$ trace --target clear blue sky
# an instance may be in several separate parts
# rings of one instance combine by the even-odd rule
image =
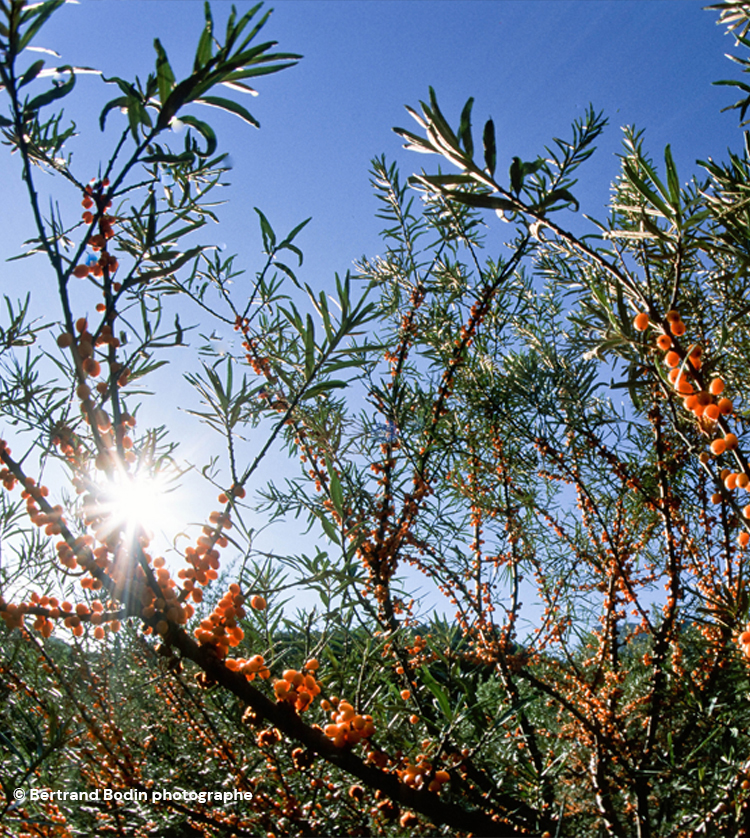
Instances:
[[[445,113],[456,120],[467,97],[475,96],[475,123],[493,115],[497,129],[500,172],[515,154],[531,160],[553,136],[566,136],[570,123],[591,103],[610,117],[610,126],[595,156],[584,169],[578,191],[584,212],[602,217],[610,179],[615,175],[621,125],[632,123],[647,129],[646,142],[656,160],[669,142],[684,180],[695,170],[695,158],[724,155],[726,147],[742,142],[735,113],[719,113],[734,94],[710,83],[736,71],[723,55],[733,42],[716,23],[717,15],[693,0],[504,0],[280,0],[264,33],[282,48],[305,56],[297,67],[257,81],[260,96],[246,102],[263,127],[258,131],[219,111],[197,108],[219,131],[220,147],[231,153],[233,186],[217,238],[241,254],[239,261],[252,270],[258,238],[254,206],[260,206],[280,232],[313,215],[300,242],[307,256],[304,278],[314,286],[328,283],[334,271],[344,272],[355,258],[378,251],[379,222],[373,217],[376,204],[368,185],[368,161],[380,153],[399,161],[405,174],[438,161],[404,151],[391,126],[412,127],[403,105],[417,105],[432,84]],[[161,37],[178,76],[189,69],[203,20],[203,2],[191,0],[83,0],[60,9],[37,42],[61,52],[61,62],[98,67],[107,75],[145,77],[154,65],[153,38]],[[77,107],[65,106],[89,138],[99,135],[94,125],[102,102],[118,93],[94,77],[82,77],[78,83],[87,96],[89,122]],[[2,252],[13,252],[27,232],[18,226],[18,206],[4,200],[0,215]],[[89,159],[95,175],[97,148],[82,142],[76,160]],[[231,6],[227,1],[212,4],[217,23],[224,23]],[[8,160],[0,161],[6,190]],[[238,2],[241,13],[253,4]]]
[[[583,167],[576,193],[584,213],[603,218],[611,180],[616,174],[622,124],[646,128],[646,146],[658,162],[669,142],[683,182],[697,171],[696,158],[725,156],[727,145],[739,149],[742,139],[735,112],[719,113],[733,98],[733,92],[710,83],[737,73],[723,54],[733,50],[733,41],[716,22],[717,16],[693,0],[439,0],[280,0],[263,36],[279,42],[279,49],[303,54],[299,66],[257,81],[260,97],[243,101],[262,124],[260,132],[217,110],[194,111],[217,128],[221,150],[230,152],[233,168],[219,227],[207,232],[238,255],[238,266],[252,272],[260,263],[256,207],[261,207],[279,232],[286,232],[307,216],[314,217],[298,241],[306,255],[300,278],[315,288],[329,288],[334,272],[345,273],[355,259],[380,252],[378,208],[368,183],[369,161],[380,153],[400,163],[404,176],[424,166],[435,170],[438,160],[404,151],[392,126],[412,127],[403,105],[417,106],[433,85],[444,112],[455,123],[466,98],[475,96],[474,119],[477,126],[492,115],[498,132],[498,172],[506,171],[513,155],[532,160],[554,136],[568,136],[571,121],[582,115],[590,103],[609,117],[610,124],[595,156]],[[154,37],[162,39],[178,78],[189,71],[203,23],[203,2],[191,0],[83,0],[62,7],[36,42],[61,54],[60,64],[90,65],[109,75],[145,77],[154,67]],[[110,128],[102,140],[96,123],[102,104],[119,93],[94,76],[83,76],[65,108],[78,124],[82,136],[71,144],[79,177],[93,177],[117,134],[118,113],[109,115]],[[0,254],[13,255],[33,232],[20,185],[17,159],[0,153],[4,201],[0,202]],[[42,262],[4,263],[2,292],[14,296],[35,283]],[[217,1],[212,8],[221,32],[231,4]],[[497,224],[487,239],[490,251],[499,250],[504,229]],[[573,216],[562,213],[558,221],[580,229]],[[237,2],[240,13],[252,4]]]

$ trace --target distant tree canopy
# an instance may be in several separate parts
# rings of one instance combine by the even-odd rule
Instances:
[[[720,164],[708,158],[688,183],[679,176],[669,148],[652,160],[641,132],[628,128],[606,218],[581,237],[565,229],[566,212],[580,212],[575,180],[607,122],[592,109],[536,155],[499,159],[493,121],[474,131],[471,98],[455,124],[442,113],[433,90],[399,133],[410,148],[437,156],[441,168],[405,179],[384,157],[371,163],[385,250],[323,289],[305,283],[301,246],[306,220],[284,235],[258,210],[263,249],[241,281],[240,260],[204,242],[227,167],[215,133],[194,105],[214,105],[256,126],[242,99],[254,77],[284,70],[300,57],[256,40],[268,17],[258,6],[218,27],[208,6],[191,73],[178,81],[158,39],[154,72],[135,82],[102,75],[111,96],[101,109],[102,150],[93,181],[74,164],[75,131],[60,109],[84,68],[54,67],[31,46],[63,1],[0,0],[0,128],[7,151],[16,154],[34,225],[17,258],[45,273],[45,292],[6,289],[0,328],[0,538],[0,834],[28,838],[91,836],[481,835],[490,836],[743,836],[750,828],[749,602],[750,484],[750,141]],[[198,475],[217,499],[198,526],[180,521],[165,552],[147,529],[167,488],[188,507],[186,482]],[[201,461],[187,467],[169,409],[182,407],[214,440]],[[310,548],[296,556],[264,551],[253,526],[258,517],[304,534]],[[167,362],[194,387],[194,401],[168,406],[155,372]],[[750,47],[750,3],[714,5],[742,51]],[[742,97],[733,107],[746,117],[750,86],[730,79]],[[196,338],[195,325],[224,339],[221,350]],[[270,460],[280,476],[268,483],[259,475]]]

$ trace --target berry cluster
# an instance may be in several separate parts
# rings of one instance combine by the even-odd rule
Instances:
[[[314,697],[320,693],[321,689],[313,673],[319,668],[319,662],[315,659],[311,659],[305,665],[302,672],[292,669],[285,670],[281,679],[274,682],[274,691],[279,702],[285,702],[293,706],[299,712],[304,711],[312,702]]]
[[[431,762],[421,753],[414,762],[407,760],[405,767],[397,770],[398,775],[404,784],[413,788],[420,789],[425,786],[432,792],[438,792],[449,781],[450,776],[446,770],[435,770]]]
[[[224,659],[227,655],[229,647],[235,647],[243,640],[244,633],[237,621],[245,616],[244,602],[245,598],[240,591],[239,585],[232,583],[209,617],[203,619],[194,633],[196,638],[201,645],[209,645],[214,647],[219,658]]]
[[[347,745],[355,745],[362,740],[370,737],[376,732],[372,716],[358,714],[350,703],[333,698],[329,701],[325,700],[320,704],[324,710],[330,711],[331,723],[325,726],[324,731],[325,735],[331,739],[336,747],[343,747]]]
[[[238,672],[246,677],[250,682],[257,677],[263,680],[269,679],[271,673],[262,655],[258,654],[250,658],[226,658],[225,663],[226,667],[232,671]]]
[[[734,403],[725,396],[725,381],[717,375],[706,384],[701,374],[703,349],[696,343],[685,352],[674,339],[685,335],[686,328],[678,311],[672,310],[666,314],[666,326],[659,326],[660,333],[656,340],[656,346],[662,353],[662,361],[669,369],[668,378],[676,393],[683,397],[683,407],[695,417],[703,433],[712,438],[709,451],[717,458],[726,453],[737,451],[739,444],[737,436],[727,428],[727,421],[734,413]],[[720,477],[725,489],[730,492],[736,489],[749,489],[750,477],[744,459],[735,454],[735,460],[741,467],[737,471],[727,468],[721,470]],[[633,325],[637,331],[643,332],[654,325],[646,312],[641,312],[634,318]],[[742,531],[738,537],[739,545],[744,548],[750,544],[750,532]],[[713,503],[720,503],[723,495],[718,491],[712,498]],[[701,454],[701,460],[706,466],[710,459],[709,452]],[[745,518],[750,520],[750,503],[743,510]]]
[[[99,233],[93,235],[89,238],[88,243],[92,250],[101,254],[98,259],[92,263],[84,263],[74,266],[72,274],[80,279],[91,275],[98,278],[103,276],[106,271],[111,275],[117,270],[118,266],[117,260],[107,252],[107,243],[114,235],[113,224],[116,220],[107,213],[111,207],[111,201],[105,191],[109,185],[109,180],[105,178],[101,181],[92,181],[85,189],[82,204],[84,211],[81,217],[86,225],[93,225],[96,219]]]

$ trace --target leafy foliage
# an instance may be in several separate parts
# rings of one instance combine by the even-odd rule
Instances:
[[[6,299],[0,328],[1,498],[0,832],[21,836],[399,834],[741,836],[749,824],[747,547],[750,542],[746,412],[749,145],[684,184],[668,146],[657,164],[646,152],[643,132],[626,129],[608,217],[580,238],[559,223],[562,211],[579,211],[575,173],[590,157],[607,121],[592,109],[538,154],[500,157],[493,119],[475,145],[470,98],[452,128],[433,90],[412,114],[417,130],[396,129],[408,146],[459,169],[403,178],[384,157],[371,163],[385,250],[335,281],[330,294],[304,282],[302,241],[308,218],[285,235],[257,208],[263,250],[251,275],[200,237],[219,216],[214,195],[227,170],[212,127],[192,114],[193,105],[217,106],[255,127],[256,119],[226,92],[251,93],[247,79],[288,68],[299,57],[256,42],[269,14],[231,12],[221,41],[208,6],[192,70],[179,81],[158,38],[155,68],[144,81],[101,77],[120,92],[102,108],[101,123],[124,117],[115,146],[90,182],[73,171],[74,130],[55,112],[84,68],[57,68],[56,84],[29,45],[61,3],[0,2],[0,76],[9,109],[0,121],[5,141],[19,156],[36,229],[18,258],[44,259],[50,279],[48,299]],[[183,500],[194,477],[219,499],[194,527],[182,516],[164,556],[130,501],[163,481]],[[187,463],[168,423],[149,428],[149,404],[159,403],[159,370],[170,364],[193,390],[183,412],[209,433],[201,462]],[[257,522],[302,530],[305,551],[289,556],[262,548]],[[55,174],[72,198],[44,217],[37,178],[37,167]],[[747,4],[716,6],[746,48]],[[21,797],[33,789],[81,792],[86,800]],[[509,224],[501,251],[491,210]],[[183,146],[173,148],[175,119],[188,127]]]

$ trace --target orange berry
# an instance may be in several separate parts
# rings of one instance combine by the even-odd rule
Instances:
[[[101,372],[101,367],[98,361],[92,358],[88,358],[83,361],[82,367],[84,371],[89,375],[93,377],[98,377]]]
[[[668,351],[672,345],[672,340],[670,336],[665,334],[661,334],[657,339],[657,344],[658,348],[664,351]]]
[[[694,391],[694,387],[684,376],[680,376],[677,380],[675,384],[675,389],[678,394],[685,396],[692,394]]]
[[[304,682],[304,676],[296,670],[291,669],[283,672],[283,678],[296,689],[297,688],[302,686]]]
[[[730,399],[726,398],[721,398],[718,403],[719,410],[722,415],[731,415],[734,409],[733,403]]]
[[[681,314],[676,310],[671,310],[666,314],[666,319],[670,322],[676,322],[681,320]]]
[[[665,357],[665,364],[671,368],[677,367],[680,363],[680,357],[677,352],[673,351],[669,351]]]
[[[671,331],[673,335],[678,337],[683,335],[686,330],[685,324],[680,320],[671,323]]]
[[[750,534],[746,531],[744,531],[739,534],[738,538],[738,542],[741,548],[745,548],[750,542]]]
[[[726,444],[723,438],[718,438],[711,443],[711,450],[714,455],[719,456],[726,450]]]
[[[417,826],[419,822],[417,815],[411,812],[407,812],[401,815],[399,822],[402,828],[406,829],[410,829]]]
[[[76,330],[81,334],[86,331],[87,327],[87,319],[84,317],[80,317],[76,322]]]
[[[265,610],[267,604],[265,599],[261,595],[253,596],[250,602],[252,608],[259,611]]]
[[[90,271],[89,266],[82,264],[75,267],[72,272],[75,277],[80,278],[87,277]]]
[[[720,415],[720,410],[717,404],[711,404],[706,407],[704,411],[704,416],[712,421],[716,421]]]
[[[736,485],[742,489],[746,489],[750,483],[750,478],[746,473],[741,473],[737,475]]]
[[[724,380],[718,377],[711,381],[709,386],[709,390],[712,395],[720,395],[724,391],[725,385]]]
[[[352,785],[349,789],[348,794],[350,798],[360,801],[365,797],[365,791],[363,787],[359,785]]]
[[[726,434],[724,438],[727,450],[732,450],[738,447],[738,439],[735,434],[730,432]]]
[[[633,323],[636,330],[642,332],[648,328],[649,324],[649,315],[645,312],[641,312],[635,316]]]
[[[290,687],[289,683],[285,680],[280,680],[275,682],[274,686],[274,690],[276,695],[278,699],[283,701],[286,697],[289,691]]]
[[[305,663],[304,668],[310,671],[316,671],[319,667],[319,662],[316,658],[312,658]]]
[[[73,335],[67,332],[64,332],[57,337],[57,343],[60,348],[67,348],[71,346],[74,342]]]
[[[400,695],[401,697],[404,701],[408,701],[411,696],[411,694],[409,690],[406,689],[401,691]]]

